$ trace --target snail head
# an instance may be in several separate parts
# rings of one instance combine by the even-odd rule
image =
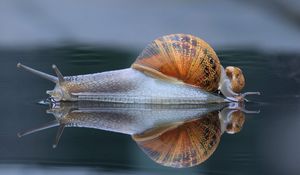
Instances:
[[[66,99],[64,98],[68,95],[67,94],[63,89],[61,86],[58,85],[57,84],[53,90],[47,90],[46,93],[49,94],[54,101],[60,101],[64,99]]]
[[[66,88],[68,87],[67,82],[59,70],[56,65],[52,65],[52,67],[54,71],[56,74],[56,76],[53,76],[48,74],[34,69],[24,65],[20,63],[18,63],[17,66],[18,67],[37,75],[43,78],[51,81],[56,84],[55,88],[52,90],[47,91],[46,93],[50,95],[53,100],[58,101],[67,99],[71,99],[71,95],[68,92]]]

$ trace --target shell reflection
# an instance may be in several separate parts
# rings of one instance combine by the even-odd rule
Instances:
[[[155,132],[162,130],[160,128],[154,129],[150,131],[140,134],[133,135],[133,138],[144,152],[152,159],[156,162],[165,166],[175,167],[179,168],[184,167],[189,167],[197,165],[201,163],[210,157],[217,147],[220,141],[221,133],[221,128],[219,119],[218,112],[212,112],[204,116],[199,119],[194,120],[185,122],[180,125],[176,126],[169,126],[168,128],[164,128],[159,134]]]
[[[43,126],[18,134],[22,136],[46,129],[52,127],[59,126],[58,132],[55,140],[54,147],[58,144],[61,135],[65,127],[81,127],[99,129],[131,135],[133,139],[146,155],[159,164],[166,166],[179,168],[186,167],[191,167],[200,164],[206,160],[213,154],[220,142],[221,135],[225,132],[233,134],[240,131],[244,123],[245,119],[244,113],[237,107],[232,108],[228,104],[194,105],[179,105],[169,105],[165,106],[157,105],[136,105],[114,104],[107,104],[96,102],[82,102],[80,103],[62,103],[52,106],[47,112],[55,116],[55,120]]]

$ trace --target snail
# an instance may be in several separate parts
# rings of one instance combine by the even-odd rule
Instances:
[[[200,164],[209,158],[216,149],[220,141],[221,136],[224,132],[231,133],[235,133],[240,131],[245,120],[243,112],[238,109],[234,109],[228,103],[193,105],[158,105],[124,104],[106,103],[91,101],[81,101],[70,103],[63,102],[54,104],[47,112],[55,116],[55,120],[43,126],[20,133],[19,137],[52,127],[59,126],[58,132],[53,146],[56,147],[65,127],[78,127],[98,129],[130,135],[137,144],[151,159],[160,164],[166,166],[179,168],[195,166]]]
[[[255,94],[259,94],[259,92],[251,92],[241,93],[245,83],[245,79],[242,72],[239,68],[231,66],[223,68],[215,52],[209,44],[197,37],[186,34],[171,34],[159,38],[150,43],[140,54],[130,68],[93,74],[64,77],[55,65],[52,66],[57,76],[57,77],[35,70],[20,63],[17,66],[49,80],[56,84],[55,88],[46,92],[56,101],[76,101],[83,100],[109,102],[126,103],[161,104],[189,104],[220,103],[234,101],[243,101],[246,95]],[[216,94],[217,90],[221,92],[225,98]]]

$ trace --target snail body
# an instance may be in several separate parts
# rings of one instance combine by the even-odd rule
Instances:
[[[155,40],[144,49],[130,68],[119,70],[92,74],[63,77],[57,67],[53,64],[53,68],[56,73],[57,77],[38,71],[18,63],[18,66],[54,82],[56,85],[54,89],[46,92],[56,101],[78,101],[83,100],[107,102],[128,103],[159,104],[192,104],[215,103],[221,103],[231,101],[242,101],[245,95],[259,93],[240,93],[245,84],[244,76],[239,68],[233,67],[223,68],[214,50],[204,41],[192,35],[180,34],[174,34],[161,37]],[[224,98],[213,93],[219,90],[226,97]]]

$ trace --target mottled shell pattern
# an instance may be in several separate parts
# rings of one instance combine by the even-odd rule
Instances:
[[[191,167],[199,164],[203,162],[211,156],[217,147],[219,143],[221,135],[220,120],[219,122],[218,112],[212,112],[198,119],[186,122],[176,126],[177,127],[171,127],[168,129],[164,129],[158,128],[150,130],[140,134],[133,135],[133,139],[136,141],[139,146],[151,159],[160,164],[166,166],[180,168],[187,167]]]
[[[237,93],[240,93],[241,92],[245,85],[245,79],[243,75],[242,70],[237,67],[229,66],[227,67],[226,67],[225,71],[228,78],[230,79],[231,83],[232,90]]]
[[[231,115],[231,120],[230,120],[231,122],[227,124],[226,128],[226,132],[230,134],[234,134],[240,132],[244,124],[245,120],[245,116],[244,112],[238,110],[238,111],[233,112]]]
[[[221,73],[221,67],[219,59],[213,49],[206,42],[199,38],[191,35],[183,34],[171,34],[159,38],[155,40],[146,47],[138,57],[137,60],[133,63],[132,68],[139,70],[151,76],[167,80],[174,80],[198,87],[209,92],[217,91]]]

